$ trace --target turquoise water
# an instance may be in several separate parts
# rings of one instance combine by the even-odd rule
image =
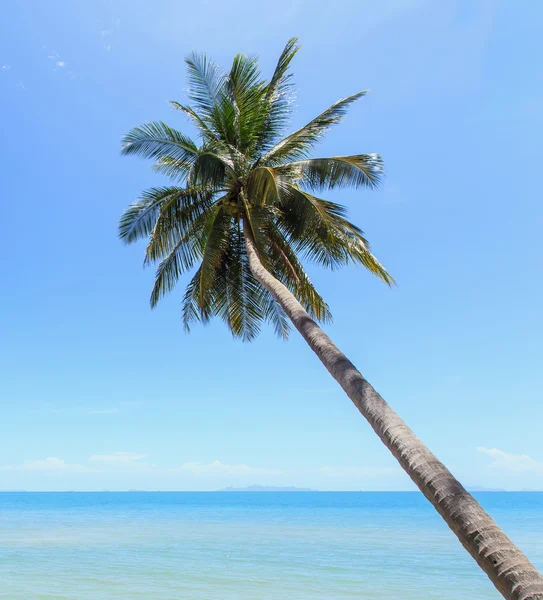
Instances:
[[[421,495],[416,493],[101,493],[0,493],[0,600],[170,600],[189,599],[224,600],[289,599],[335,600],[387,598],[452,600],[501,598]],[[539,568],[543,570],[543,493],[480,493],[476,497]]]

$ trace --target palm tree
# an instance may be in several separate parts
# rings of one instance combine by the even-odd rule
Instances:
[[[296,38],[289,40],[269,81],[263,80],[256,60],[238,54],[226,75],[203,55],[191,54],[187,59],[191,106],[172,102],[174,108],[188,116],[198,131],[200,144],[162,122],[147,123],[125,135],[122,153],[152,159],[156,170],[173,180],[171,186],[150,189],[124,211],[120,223],[120,236],[127,244],[147,237],[145,263],[158,263],[151,299],[151,306],[173,288],[183,274],[194,269],[183,298],[182,313],[185,329],[216,316],[223,319],[234,336],[250,342],[259,332],[263,322],[270,322],[279,336],[287,338],[291,322],[406,471],[506,599],[543,599],[543,577],[440,461],[420,441],[316,323],[330,320],[329,308],[312,283],[303,266],[304,259],[332,269],[350,263],[361,264],[389,286],[395,282],[371,252],[361,229],[347,220],[345,207],[313,195],[321,191],[347,186],[375,188],[384,173],[379,154],[309,158],[313,148],[328,129],[341,121],[349,106],[364,95],[364,91],[337,101],[305,126],[282,138],[291,110],[291,76],[288,68],[299,47]]]

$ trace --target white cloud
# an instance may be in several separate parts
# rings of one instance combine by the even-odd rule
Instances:
[[[10,70],[10,66],[8,65],[2,65],[1,70],[4,71]]]
[[[29,91],[26,87],[22,81],[19,81],[17,85],[19,87],[24,91],[28,92]]]
[[[488,465],[492,468],[501,469],[515,473],[523,473],[530,472],[543,474],[543,462],[538,462],[528,455],[524,454],[517,455],[504,452],[496,448],[477,447],[476,450],[481,453],[491,457],[494,460]]]
[[[120,412],[120,408],[108,408],[104,409],[100,409],[90,410],[88,412],[89,415],[97,415],[112,414],[116,414]]]
[[[170,470],[174,472],[185,472],[197,475],[211,475],[232,476],[255,475],[279,475],[286,472],[280,469],[257,467],[251,467],[245,464],[232,465],[224,464],[217,460],[207,464],[196,462],[186,462],[175,468]]]
[[[21,465],[5,466],[1,466],[0,470],[9,471],[31,471],[54,472],[86,472],[90,470],[88,467],[78,464],[70,464],[61,459],[54,457],[49,457],[45,459],[31,460],[24,461]]]
[[[118,465],[122,465],[136,463],[147,457],[147,455],[133,452],[114,452],[109,454],[102,454],[92,455],[89,459],[90,462],[105,464],[103,463]]]
[[[322,489],[355,489],[385,481],[389,478],[388,484],[397,486],[403,473],[399,467],[362,467],[350,466],[292,467],[284,468],[261,466],[253,466],[243,463],[230,464],[215,460],[210,462],[188,461],[173,467],[153,464],[145,453],[120,451],[92,455],[82,464],[73,464],[56,457],[34,460],[27,460],[18,465],[0,466],[0,471],[7,476],[1,478],[9,488],[7,472],[23,474],[25,486],[40,486],[45,475],[86,474],[85,481],[74,479],[76,487],[110,485],[112,478],[120,488],[163,489],[216,489],[230,482],[239,485],[292,485]],[[19,479],[16,485],[22,485]],[[63,481],[68,482],[67,476]]]
[[[67,64],[60,56],[58,52],[52,50],[52,54],[48,55],[48,59],[54,62],[55,66],[52,71],[58,71],[59,69],[63,69]]]
[[[103,47],[106,52],[111,52],[111,44],[106,42],[115,34],[120,24],[120,19],[117,18],[112,21],[112,26],[108,28],[104,28],[100,30],[100,35],[103,39]]]

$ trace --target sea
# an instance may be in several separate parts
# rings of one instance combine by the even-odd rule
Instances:
[[[405,600],[495,600],[501,597],[420,492],[163,492],[32,493],[0,492],[0,599],[7,600],[331,600],[394,598]],[[474,495],[538,568],[543,570],[543,493],[483,492]]]

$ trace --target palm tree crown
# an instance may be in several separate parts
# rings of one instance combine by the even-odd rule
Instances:
[[[366,93],[361,92],[338,101],[297,131],[282,138],[290,114],[292,85],[288,68],[299,47],[294,37],[287,44],[269,81],[263,80],[256,60],[239,53],[226,75],[203,55],[192,54],[187,58],[190,106],[172,102],[173,106],[187,115],[198,129],[200,144],[162,122],[149,123],[134,129],[125,136],[122,152],[154,160],[154,168],[172,179],[173,185],[148,190],[122,214],[119,230],[121,238],[128,244],[144,237],[148,239],[144,263],[158,263],[151,299],[151,306],[174,287],[181,275],[195,267],[182,301],[182,318],[187,331],[196,320],[206,322],[213,316],[220,316],[235,336],[249,341],[259,333],[262,321],[270,322],[279,336],[287,337],[289,328],[287,317],[272,295],[256,280],[249,268],[242,221],[249,227],[262,265],[289,289],[313,318],[322,321],[330,320],[330,310],[313,285],[302,264],[305,259],[332,269],[352,262],[361,264],[389,285],[393,279],[371,253],[361,230],[347,220],[345,207],[312,195],[318,191],[346,186],[374,188],[382,177],[382,160],[378,154],[309,158],[310,151],[329,128],[342,120],[349,106]]]

